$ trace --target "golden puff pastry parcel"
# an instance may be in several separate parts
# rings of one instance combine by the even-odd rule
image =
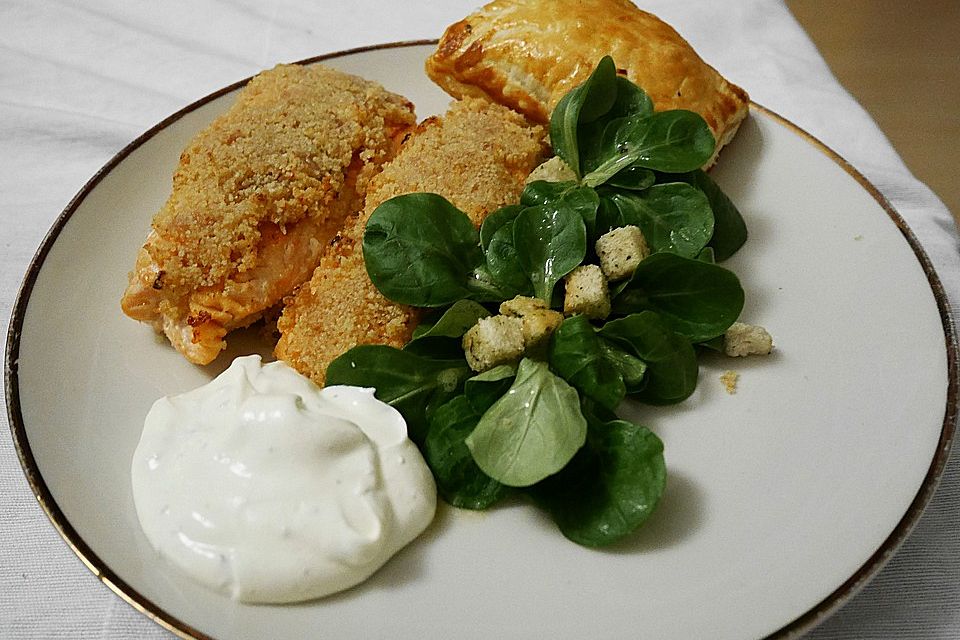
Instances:
[[[656,110],[687,109],[702,115],[717,141],[715,153],[706,166],[713,164],[720,149],[731,140],[750,109],[747,92],[728,81],[702,59],[674,29],[655,16],[641,10],[628,0],[494,0],[474,13],[448,27],[425,65],[428,76],[454,97],[477,96],[511,107],[537,122],[546,123],[562,95],[587,79],[601,57],[611,55],[621,73],[648,93]]]

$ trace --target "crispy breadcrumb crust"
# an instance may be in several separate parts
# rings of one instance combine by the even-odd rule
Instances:
[[[412,105],[403,97],[386,92],[380,85],[321,66],[280,65],[253,78],[241,92],[231,109],[198,134],[183,152],[173,179],[173,192],[152,223],[157,236],[146,248],[163,273],[165,286],[194,287],[214,285],[235,272],[242,272],[256,265],[261,222],[271,222],[283,228],[306,217],[322,216],[344,186],[344,171],[358,151],[364,165],[356,185],[361,193],[376,164],[389,156],[390,141],[385,133],[385,123],[413,123]]]
[[[473,99],[454,103],[444,116],[429,118],[420,125],[393,160],[371,182],[363,212],[331,243],[309,283],[288,299],[278,324],[281,335],[275,354],[321,385],[330,361],[359,344],[377,343],[400,347],[408,341],[420,317],[419,310],[387,301],[370,282],[362,258],[362,239],[366,221],[378,205],[395,196],[415,192],[430,192],[442,195],[467,214],[477,226],[489,212],[518,199],[527,175],[540,161],[546,151],[545,130],[505,107]]]
[[[321,66],[280,65],[255,77],[241,90],[233,106],[201,132],[186,146],[174,175],[172,193],[152,222],[152,231],[140,253],[121,305],[125,313],[136,319],[153,323],[189,361],[206,365],[224,348],[223,336],[231,329],[250,324],[311,276],[324,247],[360,204],[371,177],[395,154],[399,141],[416,123],[411,102],[382,88],[379,84]]]

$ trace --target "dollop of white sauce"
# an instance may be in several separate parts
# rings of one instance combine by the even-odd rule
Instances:
[[[244,602],[283,603],[317,598],[360,584],[426,528],[434,517],[437,487],[417,447],[408,439],[405,421],[396,410],[374,398],[373,389],[339,386],[320,388],[281,361],[261,366],[259,355],[237,358],[223,374],[196,390],[158,400],[149,411],[132,464],[132,485],[137,514],[146,537],[162,556],[200,582]]]

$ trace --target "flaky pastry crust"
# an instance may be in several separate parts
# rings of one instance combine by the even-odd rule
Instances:
[[[717,71],[703,61],[692,48],[672,27],[626,0],[496,0],[447,28],[435,51],[425,63],[428,76],[454,97],[479,96],[518,110],[536,122],[546,123],[559,99],[572,88],[584,82],[603,55],[611,55],[619,70],[649,94],[657,110],[686,109],[699,113],[706,121],[718,142],[716,152],[731,139],[748,112],[749,98],[744,90],[723,78]]]

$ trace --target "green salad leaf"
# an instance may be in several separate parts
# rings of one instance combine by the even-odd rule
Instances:
[[[441,496],[454,506],[471,509],[486,509],[509,493],[511,489],[484,473],[476,463],[465,441],[486,411],[509,389],[516,375],[517,367],[510,365],[501,365],[467,379],[464,383],[463,393],[455,397],[432,413],[424,447],[425,458],[434,473]]]
[[[521,194],[520,199],[521,206],[525,207],[549,204],[561,199],[569,193],[575,190],[582,189],[576,181],[555,181],[536,180],[526,184]]]
[[[605,185],[631,191],[642,191],[647,189],[653,185],[656,181],[656,174],[651,170],[635,165],[631,165],[619,171],[606,181]]]
[[[589,427],[587,443],[563,470],[531,488],[530,493],[551,515],[564,535],[578,544],[593,547],[605,546],[620,540],[634,531],[650,517],[662,497],[666,483],[666,470],[663,454],[663,444],[648,428],[613,417],[604,421],[595,417],[591,411],[586,411]]]
[[[521,211],[525,208],[525,204],[516,204],[502,207],[488,215],[483,221],[480,228],[480,240],[483,251],[487,251],[494,234],[504,225],[512,222]]]
[[[714,219],[707,197],[700,191],[683,182],[654,185],[642,191],[634,192],[606,188],[603,193],[619,210],[618,226],[631,225],[639,227],[652,252],[666,251],[685,257],[695,257],[706,245],[713,234]]]
[[[456,359],[463,356],[461,338],[480,319],[492,314],[482,305],[472,300],[464,299],[454,303],[438,316],[425,318],[413,331],[412,339],[404,346],[402,350],[437,359]]]
[[[670,327],[693,342],[701,342],[723,334],[739,316],[744,304],[744,293],[737,277],[723,267],[699,260],[664,252],[654,254],[644,259],[622,289],[618,291],[612,302],[613,313],[624,315],[647,310],[657,312]]]
[[[527,185],[521,195],[521,203],[529,207],[540,205],[550,205],[557,206],[560,201],[567,207],[571,208],[581,215],[586,228],[588,237],[593,237],[599,203],[599,196],[594,189],[579,186],[574,182],[570,181],[558,182],[534,181]]]
[[[586,82],[580,85],[563,96],[553,111],[550,122],[550,137],[554,151],[577,175],[581,176],[580,167],[578,133],[579,126],[595,121],[609,111],[617,99],[618,85],[615,66],[610,56],[604,56]]]
[[[486,509],[510,492],[510,488],[489,477],[477,465],[464,440],[475,428],[483,413],[472,404],[465,395],[458,395],[432,413],[423,451],[425,459],[434,475],[439,493],[447,502],[456,507],[478,510]]]
[[[653,101],[643,89],[625,77],[618,75],[616,79],[617,95],[612,106],[605,114],[608,119],[613,119],[630,116],[639,117],[647,117],[653,115],[654,111]]]
[[[583,177],[583,185],[595,187],[602,184],[627,167],[636,166],[666,172],[680,173],[695,170],[704,165],[713,154],[716,142],[709,127],[700,115],[690,111],[673,110],[660,112],[647,116],[629,116],[613,120],[605,127],[599,155],[605,158],[592,171]]]
[[[708,244],[713,250],[717,262],[723,261],[732,256],[746,242],[748,235],[747,228],[741,214],[735,205],[706,172],[697,170],[681,174],[662,174],[658,179],[663,182],[681,181],[695,187],[704,193],[708,200],[714,217],[714,232]]]
[[[465,442],[478,466],[489,476],[505,485],[519,487],[531,485],[562,469],[584,443],[586,435],[586,422],[580,411],[579,398],[576,390],[550,371],[546,363],[523,358],[520,363],[515,380],[507,392],[485,412]]]
[[[696,258],[697,260],[711,264],[715,264],[717,261],[715,252],[713,248],[709,246],[705,246],[697,255]]]
[[[477,230],[466,215],[438,194],[407,194],[384,202],[370,217],[362,245],[370,281],[391,301],[432,310],[402,350],[370,344],[351,349],[328,366],[327,383],[376,387],[377,397],[399,409],[434,475],[441,496],[456,507],[486,509],[520,487],[549,512],[565,536],[586,546],[603,546],[621,539],[647,520],[662,496],[666,475],[662,442],[646,428],[620,418],[613,412],[626,397],[657,406],[680,402],[694,393],[699,373],[697,350],[722,349],[723,334],[743,310],[744,292],[735,274],[715,264],[733,255],[747,240],[746,224],[737,208],[701,167],[712,157],[716,142],[705,120],[693,111],[655,111],[649,95],[618,72],[611,57],[603,57],[586,82],[562,97],[549,120],[553,152],[571,167],[577,179],[558,182],[536,180],[526,185],[518,201],[491,212]],[[520,360],[477,373],[469,369],[461,343],[466,332],[501,303],[518,295],[536,297],[552,309],[563,309],[562,279],[578,265],[597,262],[595,243],[600,235],[629,224],[639,228],[652,252],[628,278],[608,285],[612,306],[608,319],[572,315]],[[525,333],[539,321],[533,312],[523,319]]]
[[[621,370],[617,366],[612,366],[601,340],[593,327],[585,316],[577,315],[566,319],[554,333],[550,344],[549,361],[551,367],[581,393],[608,409],[613,410],[621,403],[627,393]]]
[[[432,321],[428,320],[420,323],[414,331],[411,342],[407,346],[422,340],[439,337],[452,338],[459,338],[481,318],[487,317],[491,314],[482,304],[469,300],[458,300],[445,310],[439,317]]]
[[[517,366],[510,364],[503,364],[469,378],[464,382],[464,395],[476,411],[482,414],[499,398],[507,392],[512,385],[517,373]]]
[[[520,251],[515,242],[515,229],[516,217],[512,220],[506,221],[493,233],[485,254],[486,270],[495,286],[501,291],[502,299],[508,299],[518,295],[529,295],[533,293],[533,286],[521,260]]]
[[[613,150],[604,144],[604,133],[613,121],[630,116],[641,118],[653,115],[653,103],[645,91],[619,74],[616,79],[617,96],[609,111],[597,120],[580,125],[578,129],[578,140],[580,160],[580,175],[586,175],[591,173],[613,154]]]
[[[436,307],[448,305],[468,295],[467,283],[473,271],[483,260],[478,233],[469,218],[440,195],[426,193],[413,193],[395,197],[378,206],[368,220],[363,241],[364,263],[372,282],[383,295],[398,303],[422,307]]]
[[[621,348],[612,342],[601,337],[600,344],[604,359],[607,365],[617,372],[623,382],[626,395],[633,395],[639,393],[646,381],[645,377],[647,369],[647,365],[644,361]]]
[[[699,369],[695,351],[689,340],[671,330],[659,315],[649,310],[607,322],[599,331],[600,336],[621,347],[630,354],[643,361],[646,366],[642,387],[637,390],[635,397],[639,400],[652,404],[661,405],[679,402],[690,396],[696,387]]]
[[[460,392],[463,382],[473,374],[464,359],[452,360],[436,360],[384,345],[361,345],[351,349],[331,362],[326,371],[326,385],[349,385],[375,388],[377,398],[397,409],[408,423],[408,431],[410,439],[421,445],[428,429],[428,413]]]
[[[586,255],[586,227],[580,214],[564,199],[550,204],[529,207],[519,214],[513,224],[514,236],[513,240],[518,262],[532,285],[535,296],[550,304],[556,283],[582,263]]]

